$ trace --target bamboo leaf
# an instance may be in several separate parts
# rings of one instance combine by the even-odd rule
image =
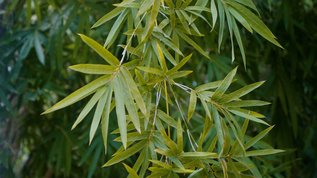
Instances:
[[[121,71],[121,69],[118,73],[118,77],[120,78],[122,86],[123,89],[124,87],[123,93],[124,103],[131,119],[136,129],[140,134],[141,132],[140,123],[138,114],[137,109],[134,102],[131,92],[131,86],[127,84],[127,83]],[[130,81],[133,82],[135,81]]]
[[[168,136],[166,134],[164,130],[161,130],[161,133],[166,143],[170,149],[172,153],[176,155],[178,152],[177,146],[172,139]]]
[[[138,174],[130,167],[124,163],[122,163],[126,169],[129,173],[129,175],[130,175],[134,178],[139,178]]]
[[[137,16],[138,17],[144,13],[146,11],[150,9],[153,4],[155,0],[143,0],[139,9]]]
[[[167,71],[166,75],[170,75],[174,73],[179,70],[179,69],[185,65],[192,56],[192,54],[189,55],[181,60],[180,62],[171,69],[168,71]]]
[[[209,57],[201,47],[191,39],[185,34],[179,30],[177,29],[175,29],[175,30],[180,37],[182,38],[193,47],[199,52],[207,58],[209,59]]]
[[[118,18],[116,20],[114,24],[113,24],[111,29],[107,37],[106,41],[104,45],[104,47],[109,48],[113,43],[116,39],[119,34],[120,31],[125,21],[127,15],[129,11],[126,9],[123,11],[122,11]]]
[[[226,103],[237,99],[245,95],[254,90],[260,86],[265,82],[263,81],[261,82],[253,83],[253,84],[246,86],[231,93],[223,97],[218,101],[221,103]]]
[[[214,0],[211,0],[211,5],[210,3],[211,6],[210,7],[213,21],[211,22],[213,23],[212,27],[214,28],[217,20],[218,14],[217,8],[215,4]]]
[[[117,16],[124,10],[126,9],[122,7],[118,7],[116,8],[105,15],[96,22],[92,27],[93,28],[97,27],[105,23],[113,18]]]
[[[237,67],[229,73],[222,82],[215,92],[211,98],[211,99],[216,101],[220,99],[221,97],[225,92],[228,88],[232,82],[232,80],[236,73],[237,69]]]
[[[98,88],[103,85],[104,85],[109,82],[110,78],[110,76],[106,75],[97,79],[81,88],[77,90],[59,102],[43,113],[42,114],[42,115],[45,114],[61,109],[70,105],[86,97],[91,94]]]
[[[245,156],[246,157],[264,156],[274,154],[280,153],[285,151],[286,150],[270,149],[266,149],[264,150],[258,150],[246,151]],[[238,157],[242,157],[244,155],[240,154],[235,155]]]
[[[223,107],[227,107],[228,108],[232,107],[234,108],[247,107],[258,106],[262,106],[270,104],[271,103],[257,100],[244,100],[242,101],[234,101],[223,104]]]
[[[129,142],[135,142],[135,141],[147,139],[150,135],[150,132],[148,131],[143,132],[141,135],[139,132],[135,132],[129,133],[127,135],[128,140],[127,138],[128,143]],[[121,141],[121,137],[117,137],[114,141],[122,142]]]
[[[171,117],[161,110],[158,110],[157,115],[159,118],[169,125],[175,128],[177,128],[177,122]]]
[[[106,49],[104,48],[98,43],[92,39],[84,35],[80,34],[79,34],[82,40],[96,52],[105,60],[111,65],[115,67],[120,64],[119,60],[111,53]]]
[[[106,92],[107,97],[105,106],[103,111],[102,118],[102,124],[101,129],[102,127],[102,133],[103,139],[105,150],[105,154],[107,154],[107,145],[108,135],[109,123],[109,119],[111,110],[110,106],[111,104],[112,90],[112,86],[110,83],[108,90]]]
[[[75,65],[68,67],[71,69],[75,71],[82,72],[80,73],[93,74],[113,74],[115,72],[116,68],[112,66],[108,65],[92,64],[77,64],[79,65]]]
[[[253,121],[256,122],[264,124],[270,126],[269,124],[262,120],[248,114],[247,114],[235,109],[229,109],[229,111],[237,115],[242,117]]]
[[[151,162],[166,169],[167,169],[171,170],[172,168],[172,166],[161,161],[155,160],[150,160],[150,162]]]
[[[185,158],[200,159],[204,159],[211,158],[213,159],[218,158],[218,154],[216,153],[200,152],[183,152],[185,153],[180,153],[179,156]]]
[[[154,74],[161,76],[164,76],[164,73],[162,71],[155,68],[148,67],[138,66],[137,68],[145,72],[151,73]]]
[[[178,121],[177,128],[177,141],[178,149],[178,153],[181,153],[183,150],[183,131],[182,126],[180,118]]]
[[[82,121],[91,110],[97,102],[102,96],[106,90],[106,88],[102,88],[98,90],[89,101],[81,112],[77,119],[76,120],[72,127],[72,130]]]
[[[107,167],[113,165],[126,159],[138,152],[147,144],[148,140],[145,140],[141,141],[130,148],[126,150],[119,154],[118,154],[107,162],[107,163],[102,166],[103,167]]]
[[[137,86],[134,81],[131,74],[126,67],[122,66],[121,69],[122,74],[123,74],[127,84],[128,85],[131,92],[135,101],[143,115],[147,118],[149,117],[147,113],[146,107],[139,90],[138,90]]]
[[[284,48],[274,39],[275,37],[273,34],[265,24],[254,14],[249,10],[240,4],[233,1],[229,1],[225,0],[225,2],[229,4],[228,8],[233,8],[240,13],[241,16],[245,18],[252,28],[263,37],[272,43],[281,48]]]
[[[122,85],[117,75],[113,80],[113,84],[115,96],[116,104],[116,110],[118,122],[122,142],[125,149],[127,148],[127,135],[126,118],[124,104],[124,97],[123,99],[124,94],[122,90]]]
[[[188,120],[190,120],[193,115],[194,114],[197,102],[197,98],[196,94],[194,90],[192,90],[190,96],[190,101],[188,111]]]
[[[245,145],[245,150],[249,149],[251,147],[259,141],[265,136],[269,133],[268,132],[275,126],[272,126],[264,130],[254,137],[248,141]],[[240,148],[235,152],[234,153],[234,154],[238,154],[242,152],[243,151],[242,148]]]
[[[100,99],[97,105],[93,119],[91,125],[89,136],[89,145],[90,145],[100,123],[101,118],[106,102],[108,98],[107,97],[108,95],[106,91]]]

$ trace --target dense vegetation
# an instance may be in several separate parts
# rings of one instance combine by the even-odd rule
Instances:
[[[176,23],[181,31],[174,34],[171,29],[164,29],[175,44],[169,44],[168,38],[162,35],[160,29],[155,29],[148,50],[134,50],[149,33],[142,31],[134,31],[137,25],[133,18],[140,12],[136,10],[118,12],[116,17],[99,26],[97,21],[116,7],[112,5],[121,1],[103,1],[99,0],[75,1],[8,0],[0,2],[1,11],[0,44],[0,176],[25,175],[40,177],[65,176],[107,176],[116,175],[127,176],[127,171],[132,172],[126,165],[132,167],[141,154],[155,157],[150,149],[135,155],[124,161],[127,165],[115,164],[110,167],[101,168],[122,145],[118,140],[129,146],[122,130],[118,131],[117,107],[110,113],[109,132],[120,133],[121,138],[117,139],[118,134],[108,134],[108,143],[105,148],[102,129],[97,127],[93,129],[96,133],[90,131],[95,111],[90,112],[79,125],[76,121],[78,116],[90,101],[89,97],[65,108],[46,115],[39,115],[44,111],[71,93],[94,80],[96,76],[71,71],[68,67],[83,72],[83,67],[76,64],[110,64],[121,58],[126,49],[129,54],[134,53],[129,60],[142,58],[150,50],[148,59],[158,62],[154,63],[145,59],[141,62],[166,72],[176,66],[194,71],[175,74],[169,74],[184,78],[176,79],[178,86],[174,83],[174,78],[169,75],[169,80],[159,79],[160,71],[139,67],[135,68],[138,62],[129,64],[125,61],[118,75],[126,76],[126,69],[131,71],[141,91],[154,90],[153,96],[145,98],[145,103],[155,103],[158,96],[163,98],[157,107],[161,109],[158,113],[158,121],[167,122],[171,127],[155,136],[168,142],[169,137],[180,145],[181,131],[187,123],[182,120],[183,115],[190,115],[190,134],[184,133],[184,152],[210,150],[219,155],[210,155],[206,157],[217,157],[224,152],[230,154],[235,152],[227,149],[241,146],[253,137],[269,132],[268,136],[254,145],[252,149],[282,149],[287,151],[276,155],[251,158],[248,163],[256,165],[246,174],[279,177],[317,176],[316,167],[316,116],[314,112],[317,107],[315,57],[317,33],[315,1],[310,0],[294,1],[254,1],[258,13],[253,6],[249,6],[253,14],[261,14],[260,17],[278,39],[284,50],[267,41],[279,44],[251,25],[254,32],[249,34],[247,26],[237,22],[243,45],[239,43],[235,27],[229,26],[227,10],[221,15],[220,4],[216,3],[219,14],[216,22],[215,15],[203,8],[186,10],[193,22],[188,30],[186,13],[177,11],[175,16],[179,19]],[[269,101],[271,105],[252,108],[252,110],[265,115],[265,121],[275,128],[252,121],[257,121],[252,116],[245,135],[233,129],[247,125],[244,118],[237,118],[238,124],[225,120],[231,117],[234,111],[226,112],[213,103],[204,108],[203,100],[208,100],[208,93],[197,99],[197,108],[193,110],[193,95],[199,95],[199,86],[209,82],[225,80],[225,84],[233,82],[226,94],[231,93],[252,83],[267,80],[260,88],[247,95],[243,100],[258,100]],[[161,9],[162,13],[157,15],[157,21],[152,19],[153,10],[139,16],[149,23],[141,23],[146,27],[155,24],[162,28],[163,14],[170,17],[168,10]],[[103,44],[106,38],[105,46],[115,57],[105,62],[96,52],[96,41]],[[225,168],[223,161],[208,163],[216,173]],[[137,97],[132,95],[142,115],[139,123],[146,125],[146,113],[138,103]],[[210,8],[211,1],[192,1],[189,5]],[[219,111],[221,123],[212,127],[207,118],[215,118]],[[145,172],[147,167],[157,167],[153,160],[150,165],[145,162],[138,173],[144,172],[149,175],[150,171]],[[159,76],[146,85],[142,85],[142,77],[148,78]],[[138,39],[131,42],[128,49],[121,44],[129,44],[129,37],[134,36]],[[223,84],[214,88],[215,94],[227,87]],[[126,108],[137,131],[137,122],[131,115],[131,109]],[[228,161],[229,168],[233,168],[235,164],[229,159],[218,159]],[[120,95],[116,93],[121,88],[116,86],[113,99]],[[211,96],[211,101],[217,101],[223,106],[220,99]],[[185,38],[190,38],[203,49],[189,42]],[[175,143],[169,142],[166,146],[172,150]],[[225,131],[224,138],[220,139],[219,130]],[[193,155],[204,161],[205,155]],[[235,57],[233,63],[231,51],[234,47]],[[222,25],[222,19],[226,13],[226,24]],[[171,161],[180,167],[178,162],[170,156]],[[211,126],[211,131],[206,133],[206,126]],[[166,115],[171,115],[174,121],[168,120]],[[127,80],[120,78],[113,84]],[[112,68],[108,66],[109,74],[113,74]],[[209,147],[218,141],[215,149]],[[142,134],[146,133],[146,129],[141,126]],[[164,98],[170,98],[170,106]],[[74,122],[78,126],[71,131]],[[151,104],[147,110],[151,115]],[[233,83],[234,72],[237,80]],[[128,8],[136,8],[137,3]],[[166,57],[166,66],[162,62]],[[256,105],[265,105],[262,101]],[[197,142],[198,149],[192,142]],[[176,6],[181,1],[175,1]],[[158,155],[164,155],[161,150]]]

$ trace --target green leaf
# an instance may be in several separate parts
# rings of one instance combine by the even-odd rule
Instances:
[[[77,64],[79,65],[75,65],[68,67],[71,69],[75,71],[82,72],[80,73],[93,74],[113,74],[115,72],[116,68],[112,66],[108,65],[92,64]]]
[[[249,10],[243,6],[238,3],[231,1],[225,0],[225,2],[229,5],[228,8],[233,8],[237,11],[238,11],[241,16],[245,18],[252,28],[263,37],[272,43],[281,48],[284,48],[274,39],[275,37],[273,34],[265,24],[254,14]]]
[[[261,82],[253,83],[253,84],[246,86],[227,95],[223,97],[219,100],[219,103],[226,103],[231,101],[236,100],[245,95],[254,90],[260,86],[265,82],[263,81]]]
[[[89,144],[91,144],[93,138],[99,125],[101,118],[106,102],[108,98],[107,99],[108,94],[106,93],[108,92],[104,93],[102,97],[100,99],[97,105],[93,119],[91,125],[89,136]]]
[[[177,146],[172,139],[168,136],[166,134],[164,130],[161,130],[161,133],[166,143],[170,149],[172,153],[176,155],[178,152]]]
[[[121,139],[124,147],[126,148],[127,146],[127,135],[126,118],[124,104],[124,97],[123,99],[124,94],[122,90],[122,85],[118,76],[117,76],[113,78],[113,84],[115,96],[116,104],[116,110],[118,122],[119,127],[120,131]]]
[[[178,153],[181,153],[183,150],[183,131],[181,121],[182,120],[178,119],[177,130],[177,141],[178,149]]]
[[[98,43],[92,39],[84,35],[80,34],[79,34],[82,40],[96,52],[105,60],[111,65],[115,67],[117,67],[120,63],[118,59],[111,53],[106,49],[104,48]]]
[[[245,145],[245,150],[246,150],[255,144],[259,141],[266,135],[268,134],[268,132],[275,126],[272,126],[264,130],[254,137],[248,141]],[[239,154],[242,150],[243,152],[242,148],[240,148],[235,152],[233,153],[235,154]]]
[[[150,9],[153,4],[155,0],[143,0],[139,9],[137,16],[138,17],[144,13],[146,11]]]
[[[212,6],[210,6],[213,22],[212,20],[213,24],[212,26],[214,29],[217,19],[218,15],[217,8],[215,4],[214,0],[211,0],[211,4],[210,5]]]
[[[170,80],[178,78],[181,78],[188,75],[194,71],[178,71],[174,73],[168,76],[168,77]]]
[[[253,121],[256,122],[264,124],[270,126],[269,124],[262,120],[248,114],[247,114],[235,109],[229,109],[229,111],[237,115],[242,117]]]
[[[107,167],[113,165],[126,159],[138,152],[147,144],[148,140],[145,140],[141,141],[130,148],[126,150],[119,154],[118,154],[107,162],[107,163],[102,166],[103,167]]]
[[[104,47],[109,48],[113,43],[116,39],[119,34],[120,31],[122,27],[125,23],[125,20],[127,15],[129,11],[126,9],[123,11],[122,11],[118,18],[116,20],[114,24],[113,24],[111,29],[107,37],[106,41],[104,45]]]
[[[190,120],[193,115],[194,114],[197,102],[197,98],[196,94],[194,90],[192,90],[190,96],[190,101],[188,111],[188,120]]]
[[[106,103],[103,111],[102,118],[102,127],[101,125],[102,131],[103,141],[105,149],[105,154],[107,154],[107,145],[108,135],[109,123],[109,119],[111,110],[110,105],[111,105],[112,91],[112,87],[110,83],[109,88],[106,92],[107,96]]]
[[[125,8],[119,7],[116,8],[105,15],[96,22],[92,27],[93,28],[97,27],[105,23],[118,15],[124,10],[125,10]]]
[[[126,169],[129,173],[129,175],[130,175],[134,178],[139,178],[138,174],[130,167],[124,163],[122,163]]]
[[[59,102],[43,113],[42,114],[42,115],[45,114],[61,109],[70,105],[86,97],[91,94],[98,88],[103,85],[104,85],[110,81],[110,77],[108,74],[97,79],[81,88],[77,90]]]
[[[38,59],[39,60],[41,64],[45,65],[45,58],[44,54],[43,49],[39,40],[39,39],[38,35],[35,35],[34,39],[34,43],[35,49]]]
[[[139,132],[135,132],[129,133],[127,135],[127,141],[129,142],[133,142],[135,141],[147,139],[150,135],[150,132],[148,131],[143,132],[141,135]],[[121,141],[121,137],[117,137],[114,141],[122,142]]]
[[[234,101],[223,104],[223,107],[229,108],[231,107],[235,108],[246,107],[261,106],[267,105],[271,103],[257,100],[244,100],[242,101]]]
[[[146,107],[139,90],[138,90],[137,86],[134,81],[131,74],[126,67],[122,66],[121,69],[122,74],[123,74],[127,84],[128,85],[130,90],[137,105],[141,111],[143,115],[147,118],[149,117],[147,113]]]
[[[232,82],[232,80],[236,73],[237,69],[237,67],[229,73],[222,82],[215,92],[211,98],[211,100],[215,100],[216,101],[220,99],[221,99],[221,97],[225,92],[228,88]]]
[[[159,118],[172,127],[177,128],[177,122],[171,117],[161,110],[158,110],[157,115]]]
[[[159,60],[158,60],[162,69],[165,74],[167,70],[166,62],[162,51],[159,45],[156,40],[152,40],[151,43],[152,46],[156,55]]]
[[[179,54],[183,56],[183,54],[177,46],[171,41],[162,35],[158,33],[153,33],[154,38],[155,37],[163,43]]]
[[[182,10],[175,10],[176,14],[177,14],[178,18],[180,21],[182,25],[185,29],[187,32],[187,33],[191,34],[189,27],[189,25],[185,18],[183,12],[182,14]]]
[[[183,152],[185,153],[180,153],[179,156],[185,158],[200,159],[204,159],[211,158],[213,159],[218,158],[219,155],[216,153],[200,152]]]
[[[120,78],[122,86],[120,87],[124,88],[123,93],[124,103],[131,119],[136,129],[139,133],[141,133],[140,122],[139,117],[136,106],[135,105],[132,95],[131,86],[127,84],[127,83],[121,71],[121,69],[118,73],[118,77]],[[134,82],[133,80],[132,82]]]
[[[168,149],[155,149],[154,151],[162,155],[170,157],[174,157],[175,155]]]
[[[200,100],[207,115],[209,119],[212,119],[208,106],[206,102],[203,97],[199,94],[198,95],[198,96]]]
[[[221,120],[218,112],[215,106],[213,104],[211,107],[212,111],[211,109],[212,113],[212,118],[215,123],[216,131],[217,129],[217,134],[220,146],[223,146],[224,142],[225,141],[224,136]]]
[[[182,38],[188,43],[192,46],[199,52],[207,58],[209,59],[209,57],[201,47],[190,38],[185,34],[178,29],[175,29],[175,30],[180,37]]]
[[[161,76],[164,76],[164,74],[161,70],[154,68],[148,67],[138,66],[137,69],[139,69],[145,72],[151,73],[154,74]]]
[[[283,152],[285,152],[285,150],[271,149],[266,149],[264,150],[258,150],[246,151],[245,157],[251,157],[260,156],[264,156],[268,155],[275,154]],[[244,155],[240,154],[235,155],[238,157],[242,157]]]
[[[168,164],[161,161],[155,160],[151,160],[149,161],[164,168],[167,169],[171,170],[172,168],[172,166]]]
[[[224,80],[219,80],[221,81],[217,81],[201,85],[195,88],[196,91],[199,92],[200,92],[212,89],[218,88],[223,81]]]
[[[72,127],[72,130],[82,121],[91,110],[100,98],[102,97],[106,90],[106,88],[102,87],[104,88],[99,89],[93,96],[83,109],[78,117]]]
[[[166,75],[170,75],[174,73],[179,70],[179,69],[185,65],[192,56],[192,54],[189,55],[181,60],[180,62],[171,69],[168,71],[167,71]]]

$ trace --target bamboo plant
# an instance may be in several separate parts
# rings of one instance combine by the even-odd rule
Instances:
[[[91,75],[100,75],[100,77],[77,90],[43,113],[46,114],[66,107],[86,97],[91,97],[73,125],[72,130],[95,108],[89,135],[89,144],[93,141],[96,132],[100,125],[106,155],[109,131],[109,120],[117,119],[118,129],[111,133],[119,136],[114,140],[123,144],[103,166],[106,167],[122,163],[131,177],[178,177],[184,175],[190,177],[262,177],[251,158],[279,153],[284,151],[271,148],[264,149],[256,144],[274,127],[268,124],[264,115],[250,110],[249,107],[268,105],[268,102],[253,100],[244,100],[243,97],[263,84],[263,81],[251,84],[229,93],[230,87],[236,80],[237,67],[228,74],[223,80],[207,83],[197,86],[190,86],[177,82],[191,74],[192,70],[182,70],[182,68],[197,69],[187,64],[189,60],[197,60],[197,56],[210,58],[210,54],[195,39],[205,36],[195,23],[204,23],[211,33],[218,33],[218,51],[220,52],[224,37],[228,31],[232,46],[232,61],[235,60],[234,39],[237,43],[243,60],[245,70],[247,65],[243,42],[240,34],[241,29],[258,34],[277,46],[282,48],[272,33],[261,20],[257,9],[252,0],[126,0],[114,5],[114,9],[98,20],[91,28],[96,28],[116,19],[103,45],[83,34],[79,34],[82,40],[105,60],[105,64],[81,64],[70,66],[72,70]],[[252,137],[245,135],[250,121],[268,126],[265,130]],[[121,49],[122,54],[119,59],[107,50],[122,35],[126,36],[124,43],[117,47]],[[195,129],[190,122],[197,120],[203,124],[199,134],[193,134]],[[138,156],[133,165],[129,166],[123,162],[134,154]],[[192,47],[190,52],[182,47],[184,43]]]

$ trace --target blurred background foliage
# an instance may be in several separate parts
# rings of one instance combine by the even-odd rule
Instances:
[[[83,175],[108,177],[117,176],[127,176],[122,164],[115,165],[110,168],[100,168],[121,145],[112,141],[107,145],[109,154],[105,155],[101,134],[97,133],[92,145],[88,145],[89,128],[91,119],[86,119],[73,131],[69,131],[86,100],[81,101],[67,108],[44,116],[39,115],[50,106],[93,79],[91,76],[69,71],[68,66],[83,63],[103,63],[102,59],[81,41],[77,33],[83,33],[102,44],[105,40],[114,20],[96,29],[89,29],[97,20],[113,8],[112,4],[120,2],[119,0],[46,0],[0,0],[0,177],[24,176],[41,177],[82,177]],[[197,66],[187,80],[182,81],[185,85],[194,86],[208,82],[223,79],[235,66],[239,64],[237,88],[262,80],[266,80],[265,84],[247,97],[272,102],[269,106],[257,108],[259,112],[264,113],[274,128],[264,140],[275,148],[288,150],[288,154],[275,158],[274,169],[259,165],[261,172],[268,176],[282,171],[284,177],[317,177],[317,117],[315,113],[317,108],[317,70],[316,54],[317,44],[317,0],[264,0],[254,0],[261,14],[261,18],[277,37],[279,42],[285,49],[283,50],[271,44],[256,34],[251,34],[244,30],[241,31],[247,56],[247,70],[244,69],[241,55],[237,55],[234,64],[231,63],[231,55],[230,35],[224,34],[225,42],[218,54],[217,33],[209,33],[203,22],[197,25],[200,31],[207,35],[203,38],[198,37],[194,40],[205,48],[212,60],[195,53],[187,66]],[[109,50],[118,57],[122,49],[116,46],[123,43],[126,36],[122,35]],[[265,128],[253,123],[252,128],[247,135],[254,135]],[[193,49],[183,43],[180,47],[189,54]],[[116,118],[110,122],[110,132],[116,128]],[[109,134],[109,141],[116,137]],[[192,125],[199,127],[200,122]]]

